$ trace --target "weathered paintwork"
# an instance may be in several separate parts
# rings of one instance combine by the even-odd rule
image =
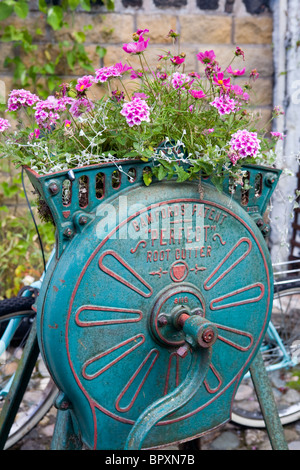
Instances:
[[[141,415],[164,396],[171,396],[190,375],[194,352],[185,346],[187,341],[193,346],[193,337],[176,323],[179,314],[199,316],[212,322],[217,331],[217,339],[211,347],[211,362],[200,389],[180,407],[163,418],[148,432],[142,445],[147,448],[191,439],[229,420],[232,400],[241,379],[255,357],[266,330],[272,306],[273,282],[270,256],[262,233],[267,231],[262,217],[279,172],[258,167],[247,167],[252,188],[248,193],[237,190],[233,195],[228,192],[228,182],[224,183],[224,193],[220,193],[207,181],[202,181],[203,197],[199,195],[198,184],[190,182],[177,184],[172,181],[154,182],[148,189],[142,182],[143,163],[123,162],[123,170],[135,176],[132,182],[123,174],[118,186],[110,184],[117,168],[112,164],[73,170],[72,199],[66,207],[62,200],[62,183],[68,177],[66,172],[43,177],[28,172],[33,184],[50,207],[57,229],[57,253],[48,270],[37,302],[39,343],[46,363],[56,383],[72,405],[71,413],[84,443],[90,448],[105,449],[123,449],[130,431]],[[83,174],[89,177],[87,207],[80,207],[78,197],[78,180]],[[105,175],[105,185],[101,199],[96,198],[95,179],[99,172]]]

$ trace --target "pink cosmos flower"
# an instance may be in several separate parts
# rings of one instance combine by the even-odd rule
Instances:
[[[143,73],[141,72],[135,72],[133,69],[130,76],[130,79],[135,79],[143,77]]]
[[[238,85],[231,85],[230,91],[234,92],[239,98],[245,101],[248,101],[250,98],[248,93],[243,91],[243,89]]]
[[[65,120],[64,123],[65,127],[69,128],[71,125],[72,124],[70,120]]]
[[[244,51],[241,51],[243,50],[239,47],[236,47],[235,56],[241,56],[243,57],[243,61],[245,61]]]
[[[241,70],[240,70],[235,69],[234,71],[230,65],[227,69],[227,71],[228,73],[233,75],[234,76],[241,76],[245,74],[246,69],[244,68]]]
[[[132,127],[136,125],[140,125],[142,121],[150,122],[150,109],[146,102],[139,98],[133,98],[133,100],[124,104],[120,113],[125,116],[128,126]]]
[[[241,158],[251,157],[255,158],[260,148],[260,141],[257,137],[257,132],[250,132],[244,129],[245,130],[239,130],[231,136],[229,157],[234,164],[237,160]]]
[[[203,53],[198,53],[197,56],[196,56],[198,60],[204,64],[208,64],[214,61],[216,57],[216,56],[213,50],[209,50],[211,51],[206,51]]]
[[[219,72],[216,77],[216,75],[215,74],[213,80],[215,84],[223,88],[228,89],[230,86],[230,78],[224,78],[224,74],[223,72]]]
[[[84,76],[78,79],[77,82],[76,87],[75,85],[76,90],[82,93],[88,88],[92,86],[94,82],[94,77],[90,75],[88,76]]]
[[[175,65],[179,65],[185,61],[185,57],[175,56],[171,58],[170,57],[171,62]]]
[[[123,47],[122,47],[124,51],[130,54],[139,54],[144,51],[147,47],[148,46],[149,38],[146,40],[144,39],[142,35],[140,35],[138,41],[136,42],[131,43],[127,43],[123,44]]]
[[[147,29],[141,30],[143,29],[138,29],[136,32],[137,35],[140,36],[144,34],[149,32],[149,30]]]
[[[280,132],[270,132],[270,133],[272,136],[273,137],[276,139],[283,140],[283,139],[285,136]]]
[[[119,77],[126,72],[132,69],[132,67],[130,67],[126,64],[124,65],[120,62],[121,63],[116,63],[115,65],[107,67],[103,67],[95,71],[95,77],[94,81],[97,83],[98,82],[104,83],[105,82],[110,78]]]
[[[253,78],[254,81],[258,79],[257,78],[259,77],[259,74],[256,69],[253,69],[250,74],[250,78]]]
[[[210,104],[211,106],[215,107],[218,111],[220,115],[229,114],[236,111],[237,109],[237,102],[234,100],[229,98],[229,96],[225,94],[215,98]]]
[[[12,90],[9,95],[8,102],[8,110],[11,111],[16,111],[22,107],[29,107],[31,106],[40,100],[38,96],[25,89],[15,89],[17,90]]]
[[[0,119],[0,132],[4,132],[5,131],[10,127],[11,127],[11,125],[8,120],[1,118]]]
[[[189,92],[195,99],[199,99],[204,98],[206,97],[205,93],[201,90],[189,90]]]

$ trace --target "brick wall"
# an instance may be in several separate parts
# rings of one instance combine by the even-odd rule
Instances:
[[[89,13],[79,10],[67,19],[78,30],[82,30],[86,24],[94,27],[86,33],[86,48],[95,68],[105,65],[109,65],[128,59],[128,55],[122,50],[122,43],[132,41],[132,33],[138,29],[150,29],[149,55],[151,64],[155,66],[158,49],[168,50],[171,42],[165,37],[171,28],[181,34],[181,50],[187,54],[186,71],[198,71],[200,64],[196,59],[196,53],[214,48],[220,64],[224,67],[229,64],[236,46],[241,47],[245,52],[246,61],[238,64],[245,65],[249,71],[255,67],[260,75],[253,98],[262,113],[263,121],[267,122],[270,118],[272,106],[273,74],[272,39],[273,24],[268,0],[115,0],[115,12],[107,12],[102,5],[94,5]],[[15,25],[22,27],[22,20],[32,33],[39,47],[35,56],[26,58],[28,63],[44,60],[45,52],[54,58],[58,48],[57,44],[59,40],[68,39],[68,30],[62,30],[54,33],[46,24],[45,20],[36,7],[37,0],[31,0],[31,15],[25,20],[15,19]],[[11,43],[1,43],[0,66],[0,81],[4,80],[7,94],[12,87],[12,80],[9,70],[4,68],[4,59],[7,55],[11,57],[18,52]],[[79,74],[87,73],[77,67],[72,73],[64,63],[59,73],[67,78],[72,74]],[[108,52],[101,61],[95,50],[98,45],[105,47]],[[43,32],[43,36],[36,36],[35,31],[38,26]],[[137,57],[130,58],[132,65],[136,64]]]

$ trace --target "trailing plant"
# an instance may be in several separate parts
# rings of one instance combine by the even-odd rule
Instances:
[[[24,193],[22,189],[21,179],[21,175],[12,175],[10,169],[7,165],[3,167],[3,162],[2,160],[1,170],[11,174],[11,176],[0,183],[0,256],[1,260],[0,267],[0,299],[17,295],[20,288],[38,279],[43,271],[43,260],[41,254],[40,247],[36,231],[31,216],[28,211],[17,208],[17,203],[24,199]],[[54,229],[51,223],[39,224],[39,231],[42,238],[46,259],[49,255],[54,244]],[[32,208],[35,212],[37,208]],[[35,205],[33,198],[32,204]]]
[[[136,158],[152,162],[152,172],[146,173],[143,179],[147,185],[151,183],[153,174],[159,179],[175,177],[178,182],[196,178],[201,174],[211,177],[216,187],[221,188],[223,180],[227,174],[237,181],[242,182],[244,163],[274,164],[275,158],[274,148],[277,140],[283,138],[282,134],[270,133],[258,129],[258,118],[251,108],[249,90],[257,80],[259,74],[256,70],[248,71],[243,67],[244,53],[238,46],[234,51],[231,63],[222,70],[213,50],[198,53],[197,58],[202,65],[201,74],[185,72],[185,55],[177,49],[178,34],[171,30],[168,35],[176,48],[175,52],[166,51],[158,56],[158,65],[154,71],[148,66],[147,51],[149,40],[144,37],[150,32],[146,29],[134,33],[132,42],[123,45],[123,50],[129,55],[128,63],[104,67],[69,83],[61,84],[57,93],[44,100],[37,95],[24,90],[13,90],[8,97],[7,109],[19,122],[18,132],[9,133],[9,120],[0,120],[0,127],[3,137],[0,150],[18,165],[27,165],[37,172],[43,174],[91,164],[112,161],[121,169],[118,160]],[[98,100],[92,100],[92,89],[98,86],[105,86],[107,94]],[[128,75],[136,85],[136,91],[130,95],[125,84]],[[140,59],[140,68],[134,69],[129,62],[132,54]],[[247,77],[243,86],[236,84],[235,77]],[[278,107],[273,110],[273,119],[282,112]],[[240,64],[232,66],[238,59]]]

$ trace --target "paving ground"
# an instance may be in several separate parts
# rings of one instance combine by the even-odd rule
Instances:
[[[209,433],[201,439],[195,444],[203,450],[272,450],[270,444],[266,430],[250,429],[245,428],[229,423],[220,429]],[[56,416],[56,409],[53,407],[37,426],[26,437],[10,450],[50,450],[51,440],[53,433]],[[284,427],[285,436],[290,450],[300,450],[300,421]]]

